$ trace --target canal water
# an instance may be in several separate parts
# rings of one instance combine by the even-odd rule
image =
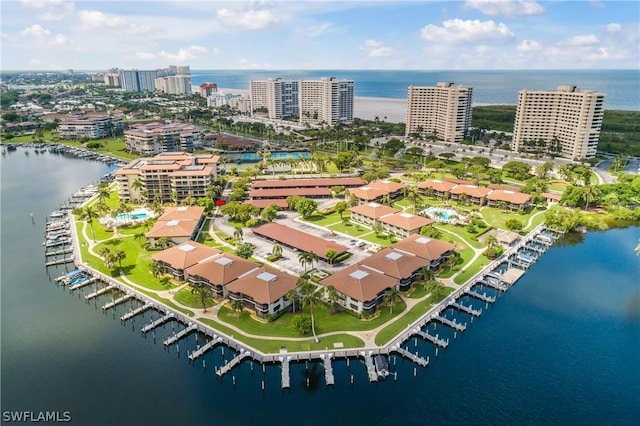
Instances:
[[[26,147],[1,157],[1,398],[2,412],[47,411],[69,412],[74,424],[87,425],[134,424],[138,425],[201,424],[243,425],[410,424],[637,424],[640,420],[640,259],[633,251],[640,237],[640,226],[585,235],[583,242],[556,245],[535,264],[517,284],[490,306],[473,299],[464,302],[485,310],[473,323],[466,313],[447,312],[447,316],[468,324],[466,332],[455,334],[444,325],[430,326],[429,332],[451,340],[448,348],[439,350],[419,339],[411,339],[404,347],[431,359],[426,370],[394,355],[390,359],[391,376],[384,382],[370,384],[362,360],[334,361],[335,386],[326,388],[320,363],[291,364],[291,390],[280,389],[280,368],[244,362],[220,381],[214,371],[235,355],[227,348],[217,347],[192,364],[186,354],[205,342],[195,333],[166,349],[161,341],[184,327],[172,321],[143,337],[139,328],[160,316],[152,310],[123,325],[118,318],[136,303],[125,304],[105,314],[100,307],[110,299],[107,295],[88,303],[83,298],[96,287],[72,293],[49,280],[63,273],[65,268],[45,270],[42,242],[45,216],[83,185],[94,183],[110,169],[102,163],[74,159],[52,154],[24,154]]]

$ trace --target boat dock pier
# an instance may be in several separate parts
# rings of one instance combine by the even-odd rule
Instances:
[[[174,313],[171,312],[169,313],[155,321],[150,324],[147,325],[141,329],[142,333],[145,334],[149,331],[153,330],[153,329],[169,320],[175,316]]]
[[[378,375],[376,371],[372,356],[374,352],[370,351],[361,351],[360,354],[364,359],[366,367],[370,382],[378,382]]]
[[[69,247],[58,250],[44,253],[46,257],[52,256],[56,256],[59,255],[68,254],[73,252],[73,248],[72,247]]]
[[[143,305],[121,316],[121,321],[125,321],[139,314],[144,312],[152,307],[151,303],[148,302]]]
[[[483,284],[493,288],[500,291],[505,292],[509,289],[506,285],[502,284],[500,279],[489,275],[487,275],[483,281],[482,279]]]
[[[432,318],[441,322],[443,322],[442,323],[451,327],[458,331],[465,331],[466,327],[466,325],[465,324],[461,324],[450,320],[437,314]]]
[[[251,355],[250,351],[243,349],[241,349],[239,354],[228,363],[221,368],[216,371],[216,374],[220,377],[227,373],[237,365],[243,360]]]
[[[448,340],[446,341],[442,339],[441,339],[437,336],[433,336],[431,335],[427,332],[423,331],[419,328],[416,328],[413,333],[436,345],[440,347],[445,348],[448,346]]]
[[[417,364],[422,367],[424,367],[428,366],[429,361],[428,357],[427,359],[421,357],[416,354],[414,354],[407,350],[399,346],[395,347],[393,347],[392,350],[409,359],[413,362]]]
[[[96,282],[100,279],[98,278],[91,278],[69,286],[69,290],[72,291],[87,286]]]
[[[476,310],[469,306],[463,305],[460,303],[454,301],[454,302],[449,303],[449,306],[451,306],[463,312],[467,313],[476,317],[477,317],[481,316],[482,310]]]
[[[102,309],[106,311],[107,310],[116,306],[134,297],[135,296],[131,293],[127,293],[127,294],[102,306]]]
[[[327,386],[335,384],[335,380],[332,368],[332,361],[333,353],[327,354],[321,354],[320,357],[323,362],[325,374],[325,381]]]
[[[281,364],[281,377],[282,389],[286,389],[290,388],[290,371],[289,369],[291,356],[286,356],[284,357],[279,357]]]
[[[485,294],[481,294],[469,289],[469,290],[465,291],[466,294],[475,298],[483,301],[487,303],[494,303],[496,299],[495,297],[488,296]]]
[[[94,298],[107,293],[116,288],[116,286],[112,284],[104,288],[97,291],[86,296],[85,297],[86,300],[90,300]]]
[[[66,264],[71,263],[75,260],[73,256],[70,257],[57,259],[46,262],[45,265],[47,267],[62,264]]]
[[[171,345],[192,332],[197,330],[197,325],[190,323],[189,323],[187,327],[178,333],[165,340],[163,343],[166,347]]]
[[[215,334],[213,340],[210,341],[206,343],[201,347],[195,351],[190,354],[189,353],[189,358],[192,362],[193,361],[204,354],[206,352],[222,342],[222,338],[216,335]]]

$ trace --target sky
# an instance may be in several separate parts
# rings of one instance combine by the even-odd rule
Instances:
[[[128,69],[154,69],[174,65],[188,65],[193,69],[334,70],[338,69],[449,70],[534,69],[640,69],[640,1],[583,1],[482,0],[452,1],[309,1],[156,1],[146,0],[126,1],[0,0],[0,70],[104,70],[114,67]]]

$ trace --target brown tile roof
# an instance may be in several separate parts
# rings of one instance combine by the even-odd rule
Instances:
[[[453,194],[460,194],[464,193],[471,197],[477,198],[481,198],[486,197],[491,190],[487,189],[489,188],[473,185],[469,185],[466,184],[462,185],[457,185],[451,188],[449,192]]]
[[[180,237],[190,237],[195,230],[198,223],[198,220],[188,219],[184,219],[182,220],[158,220],[151,229],[150,231],[145,234],[145,238],[161,238],[165,237],[169,238]]]
[[[427,180],[422,182],[418,184],[418,188],[423,189],[431,188],[436,191],[441,192],[447,192],[456,185],[455,183],[439,180]]]
[[[185,169],[180,169],[173,172],[169,173],[169,176],[212,176],[214,171],[212,166],[199,165],[197,166],[190,166]]]
[[[531,195],[522,193],[504,190],[492,190],[487,196],[487,200],[504,201],[513,204],[520,205],[528,203],[531,199]]]
[[[377,219],[383,216],[388,215],[399,212],[399,210],[388,206],[373,202],[363,204],[353,207],[349,209],[350,211],[372,219]]]
[[[326,239],[321,238],[277,223],[267,223],[253,230],[254,234],[278,241],[284,244],[298,249],[304,252],[312,252],[322,258],[328,249],[334,249],[338,254],[348,251],[347,247]]]
[[[504,185],[494,184],[489,184],[487,187],[490,189],[494,189],[494,190],[498,189],[503,190],[507,190],[515,192],[520,192],[522,188],[515,186]]]
[[[542,196],[547,199],[556,201],[560,201],[560,200],[562,196],[561,194],[558,194],[546,192],[541,194],[543,195]]]
[[[296,288],[297,277],[271,268],[262,267],[238,278],[227,286],[228,291],[235,293],[239,293],[250,297],[259,304],[269,304],[274,302],[286,295],[289,290]]]
[[[166,207],[163,212],[158,219],[158,221],[163,220],[188,220],[186,219],[195,220],[199,220],[204,213],[205,208],[200,206],[179,206],[177,207]]]
[[[379,189],[391,193],[401,190],[406,187],[404,184],[387,180],[380,180],[382,181],[377,181],[369,183],[368,186],[372,188]]]
[[[221,253],[220,250],[203,245],[194,241],[189,241],[159,252],[152,255],[152,259],[156,261],[161,261],[168,264],[175,269],[185,269],[199,262],[204,259],[209,258],[214,255]]]
[[[393,247],[406,252],[412,253],[422,258],[430,261],[439,259],[444,254],[455,249],[455,245],[451,243],[429,238],[418,234],[415,234],[394,244]]]
[[[314,196],[331,197],[331,191],[327,188],[316,188],[313,187],[309,188],[284,188],[262,189],[251,189],[249,192],[249,198],[285,198],[289,196],[299,196],[303,197],[308,196]]]
[[[373,188],[369,186],[362,186],[364,187],[350,189],[349,192],[359,199],[368,201],[372,201],[389,193],[389,192],[378,189]]]
[[[367,258],[360,262],[360,264],[381,271],[387,275],[399,279],[409,278],[415,271],[426,265],[425,260],[410,253],[391,248],[386,248]]]
[[[122,168],[112,173],[115,175],[136,175],[140,173],[138,169],[128,168]]]
[[[434,222],[433,220],[420,216],[411,214],[405,212],[401,212],[395,214],[389,215],[379,218],[380,222],[394,226],[407,231],[412,231],[418,229],[422,227],[430,224]]]
[[[318,179],[298,179],[276,180],[265,180],[253,181],[251,185],[252,189],[265,188],[292,188],[315,187],[325,187],[329,188],[332,186],[340,186],[351,187],[364,185],[365,183],[361,178],[320,178]]]
[[[366,302],[375,299],[378,294],[398,284],[397,279],[365,266],[356,264],[348,267],[324,279],[320,283],[325,286],[333,286],[339,292],[348,296],[357,301]]]
[[[235,255],[226,253],[219,253],[201,260],[197,263],[187,269],[188,275],[202,277],[214,285],[225,285],[242,275],[259,267],[257,263],[252,262]]]
[[[154,162],[150,162],[145,164],[140,167],[140,170],[145,171],[168,170],[179,170],[182,166],[176,162],[172,163],[158,164],[160,163]]]

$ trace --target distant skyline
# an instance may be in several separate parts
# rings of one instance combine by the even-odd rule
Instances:
[[[124,1],[2,0],[0,4],[1,20],[1,70],[105,70],[112,67],[146,69],[164,68],[170,64],[188,65],[193,69],[261,69],[265,70],[380,69],[432,70],[529,69],[638,69],[640,65],[640,1],[583,1],[472,0],[464,1],[264,1],[234,2],[202,1],[180,2],[143,0]]]

